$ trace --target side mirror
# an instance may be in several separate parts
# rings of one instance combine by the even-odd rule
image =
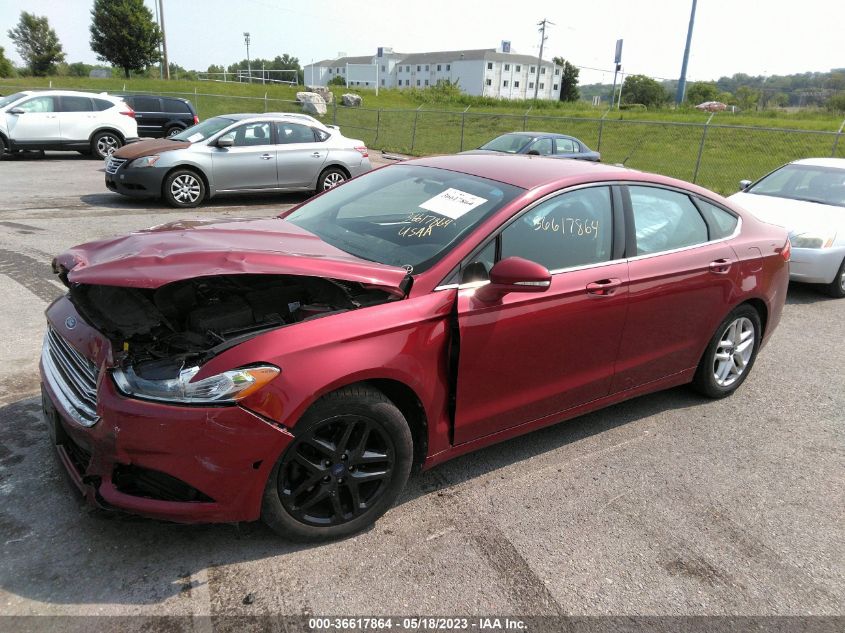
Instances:
[[[538,150],[534,149],[528,151],[525,153],[528,155],[540,156],[540,153]]]
[[[234,146],[234,141],[233,137],[229,136],[221,136],[216,142],[216,146],[220,148],[228,148]]]
[[[16,115],[20,115],[25,114],[25,110],[21,109],[23,108],[16,107],[9,110],[8,113],[11,114]]]
[[[493,266],[489,273],[490,283],[478,288],[476,296],[485,301],[496,301],[506,294],[513,292],[532,293],[546,292],[551,284],[551,275],[548,269],[537,263],[518,257],[509,257],[500,261]]]
[[[752,184],[752,180],[742,180],[739,182],[740,190],[741,191],[742,191],[746,189]]]

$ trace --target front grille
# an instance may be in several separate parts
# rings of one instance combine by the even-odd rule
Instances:
[[[96,393],[98,373],[96,366],[82,355],[58,334],[52,327],[48,327],[42,350],[42,363],[46,379],[65,410],[75,422],[87,427],[93,426],[99,419],[96,413]]]
[[[106,173],[113,175],[116,173],[120,166],[127,162],[127,159],[123,159],[110,156],[107,162],[105,167]]]
[[[183,502],[214,502],[212,498],[179,479],[164,473],[134,465],[123,465],[119,464],[114,467],[112,475],[112,481],[118,491],[134,496],[166,501]]]

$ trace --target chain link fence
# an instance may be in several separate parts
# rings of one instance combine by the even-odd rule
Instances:
[[[361,139],[372,149],[415,155],[446,154],[476,148],[500,134],[517,131],[536,131],[562,133],[574,136],[601,153],[603,162],[658,173],[692,182],[726,195],[737,191],[739,180],[759,178],[784,163],[807,157],[845,157],[844,121],[838,130],[820,131],[711,124],[713,116],[705,123],[690,123],[609,119],[605,117],[585,118],[531,114],[531,108],[522,114],[517,114],[425,109],[380,109],[341,106],[336,99],[322,118],[326,123],[338,125],[347,136]],[[186,98],[192,101],[202,119],[231,112],[302,112],[302,104],[296,101],[264,97],[235,96],[195,92],[147,92],[143,93]],[[133,93],[127,90],[112,92]]]

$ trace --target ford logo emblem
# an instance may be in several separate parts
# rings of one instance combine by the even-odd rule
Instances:
[[[65,321],[65,325],[67,329],[71,330],[75,328],[77,324],[77,320],[72,316],[68,316]]]

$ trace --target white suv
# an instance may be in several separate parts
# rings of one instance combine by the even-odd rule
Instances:
[[[51,90],[47,91],[24,91],[0,98],[0,154],[26,149],[51,150],[74,150],[84,154],[92,154],[100,158],[106,158],[116,149],[127,143],[139,140],[134,110],[119,98],[100,94],[67,91]]]

